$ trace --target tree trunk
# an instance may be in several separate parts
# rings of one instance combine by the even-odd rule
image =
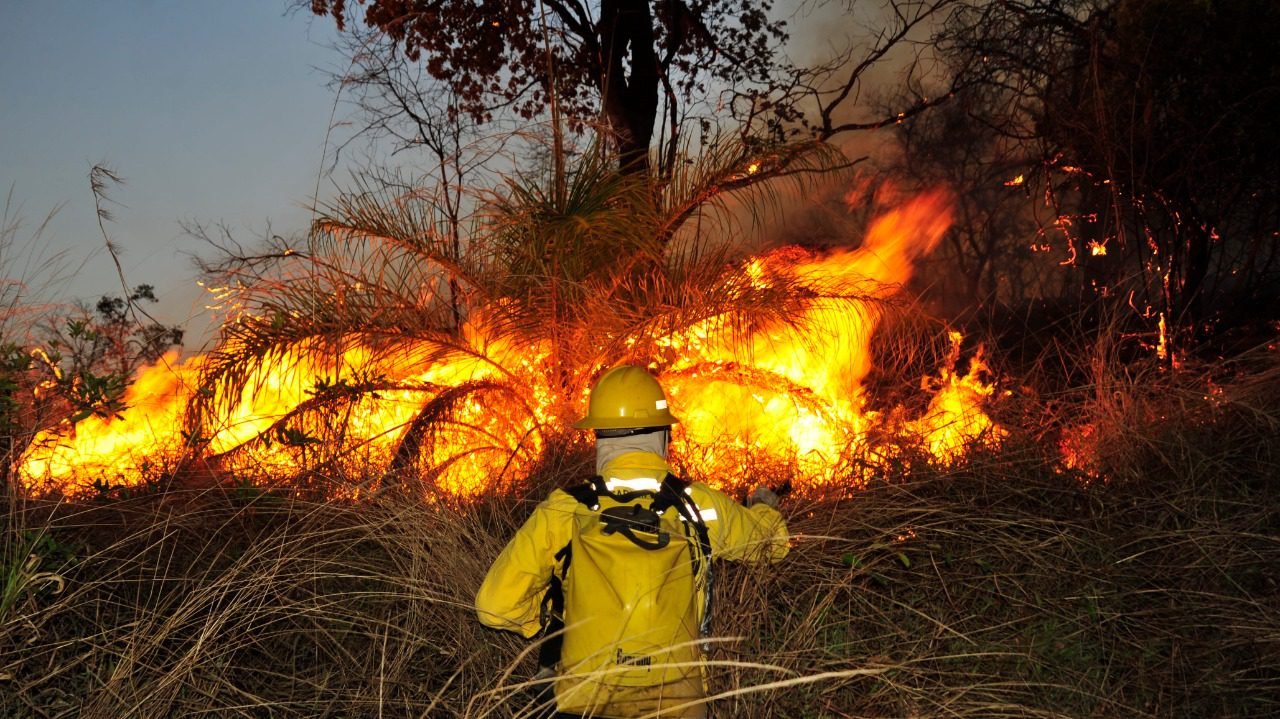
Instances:
[[[602,65],[599,80],[603,109],[619,150],[621,170],[630,173],[649,173],[649,149],[658,106],[659,80],[652,12],[648,0],[603,0],[599,25],[599,35],[601,39]]]
[[[1212,249],[1212,227],[1195,205],[1190,192],[1186,187],[1180,187],[1177,192],[1179,217],[1175,217],[1174,239],[1180,246],[1174,248],[1175,257],[1181,255],[1182,268],[1178,281],[1179,294],[1174,309],[1174,318],[1193,334],[1199,331],[1198,325],[1204,318],[1204,284],[1209,271]]]

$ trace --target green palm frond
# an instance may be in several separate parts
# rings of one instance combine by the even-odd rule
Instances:
[[[646,260],[651,264],[659,261],[663,248],[654,231],[660,219],[648,197],[648,183],[622,174],[595,152],[584,154],[563,183],[550,176],[541,179],[519,178],[509,180],[506,195],[493,203],[485,215],[485,243],[492,253],[494,269],[499,269],[495,289],[501,296],[528,307],[572,317],[575,303],[582,301],[582,283],[595,276],[617,274],[620,266]],[[548,309],[548,301],[559,305]]]
[[[492,233],[499,259],[494,265],[508,270],[502,293],[528,312],[531,323],[554,318],[558,334],[573,334],[577,348],[602,347],[635,335],[635,329],[650,328],[644,334],[681,327],[732,310],[751,314],[753,306],[777,319],[794,309],[787,287],[780,285],[758,294],[756,303],[732,283],[732,260],[743,248],[724,238],[736,236],[729,226],[740,204],[748,208],[784,204],[783,192],[811,189],[821,177],[851,167],[847,158],[827,145],[808,143],[768,149],[734,142],[714,147],[673,175],[661,188],[620,175],[596,153],[585,154],[565,182],[512,180],[507,197],[494,207]],[[691,253],[674,246],[677,242],[704,248]],[[693,217],[713,219],[706,224],[687,222]],[[757,163],[754,172],[746,169],[749,162]]]

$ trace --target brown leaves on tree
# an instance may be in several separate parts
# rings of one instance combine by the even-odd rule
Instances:
[[[552,90],[571,128],[580,131],[595,122],[602,110],[626,164],[629,157],[644,164],[661,100],[670,108],[683,107],[703,94],[712,80],[726,86],[767,82],[777,60],[775,51],[786,38],[784,24],[770,19],[771,0],[603,0],[599,4],[576,0],[507,0],[498,3],[465,0],[362,0],[363,23],[392,41],[396,49],[423,67],[459,99],[459,110],[484,123],[500,108],[509,108],[527,119],[546,112]],[[340,30],[348,27],[350,5],[344,0],[310,0],[311,13],[332,17]]]

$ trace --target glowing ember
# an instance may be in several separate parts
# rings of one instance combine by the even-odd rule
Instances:
[[[342,351],[299,345],[270,356],[248,372],[238,396],[209,398],[215,390],[194,391],[208,360],[198,357],[176,366],[172,359],[142,371],[124,399],[129,408],[115,421],[88,418],[70,431],[42,433],[27,452],[22,473],[29,486],[77,488],[106,476],[112,484],[136,483],[180,458],[211,462],[236,477],[254,481],[305,476],[333,484],[329,493],[354,495],[404,474],[454,495],[473,495],[519,475],[541,456],[547,437],[565,432],[585,403],[585,388],[597,367],[577,368],[572,393],[554,383],[549,341],[533,339],[518,346],[493,339],[485,318],[501,308],[479,308],[450,345],[408,340],[393,351],[376,351],[356,337],[345,338]],[[849,459],[858,456],[863,478],[895,452],[872,445],[871,436],[918,444],[940,462],[957,462],[974,441],[998,442],[1001,434],[982,409],[991,392],[980,355],[962,377],[954,370],[961,338],[954,334],[951,361],[924,388],[932,393],[927,410],[916,419],[891,421],[868,409],[862,382],[871,369],[870,342],[880,318],[879,305],[910,279],[915,262],[935,246],[951,224],[950,198],[942,191],[917,196],[876,218],[858,250],[819,255],[787,247],[748,260],[725,281],[745,292],[799,287],[804,308],[777,326],[753,328],[747,337],[717,316],[657,339],[659,356],[650,358],[680,418],[674,450],[692,474],[728,486],[765,467],[782,467],[814,485],[849,477]],[[186,441],[180,426],[200,426],[196,440]]]
[[[1157,356],[1160,360],[1166,360],[1169,356],[1168,331],[1164,313],[1162,311],[1159,316],[1158,329],[1158,342],[1156,350]]]

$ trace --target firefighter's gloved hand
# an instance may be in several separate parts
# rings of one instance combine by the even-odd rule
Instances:
[[[747,506],[751,506],[758,503],[762,503],[776,509],[779,504],[779,497],[775,492],[766,486],[761,485],[755,488],[747,498]]]

